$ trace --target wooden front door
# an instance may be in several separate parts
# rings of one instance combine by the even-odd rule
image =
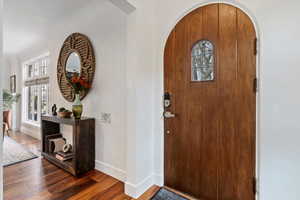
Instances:
[[[169,36],[165,49],[164,61],[165,97],[165,185],[198,198],[206,200],[254,200],[255,155],[256,117],[256,37],[255,29],[250,19],[244,12],[237,8],[226,4],[212,4],[197,9],[186,16],[178,23]]]

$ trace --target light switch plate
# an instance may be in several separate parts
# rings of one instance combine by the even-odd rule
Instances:
[[[101,113],[100,118],[100,122],[102,123],[106,123],[110,124],[111,122],[111,113]]]

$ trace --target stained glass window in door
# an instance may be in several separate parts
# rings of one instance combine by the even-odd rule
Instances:
[[[210,81],[214,80],[214,47],[212,43],[210,41],[206,40],[200,40],[193,46],[191,55],[192,59],[192,74],[192,81]]]

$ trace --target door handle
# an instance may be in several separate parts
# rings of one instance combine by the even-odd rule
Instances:
[[[177,116],[169,111],[165,111],[163,115],[164,115],[165,118],[175,118],[173,117]]]

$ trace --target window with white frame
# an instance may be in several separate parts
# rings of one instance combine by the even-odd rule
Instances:
[[[42,56],[38,58],[30,60],[23,65],[23,78],[24,82],[23,93],[23,106],[25,115],[24,115],[23,119],[27,122],[38,124],[42,115],[48,114],[49,110],[49,78],[48,73],[49,59],[49,55],[45,55],[47,56]]]

